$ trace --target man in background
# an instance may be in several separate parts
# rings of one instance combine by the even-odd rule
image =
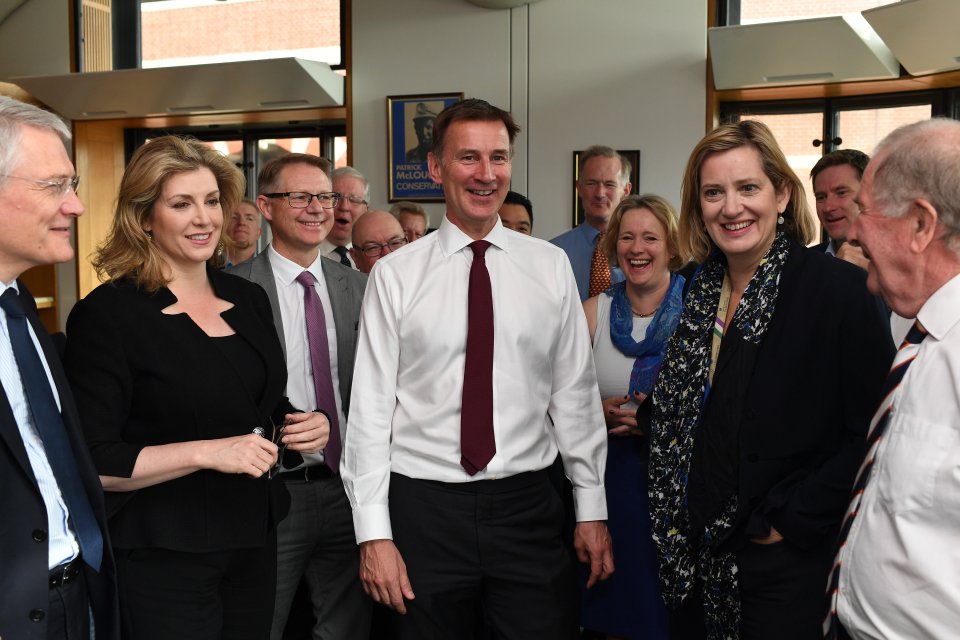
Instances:
[[[505,227],[526,235],[532,235],[533,214],[531,201],[523,195],[513,191],[508,191],[503,204],[500,208],[499,215],[502,223]]]
[[[384,211],[369,211],[357,221],[353,228],[351,255],[361,273],[368,274],[380,258],[404,246],[407,242],[400,224],[394,216]]]
[[[823,228],[830,240],[815,247],[829,255],[833,255],[866,269],[868,262],[860,248],[846,242],[848,230],[858,215],[856,199],[859,192],[863,173],[869,161],[869,157],[861,151],[850,149],[844,149],[831,152],[820,158],[811,171],[817,215]]]
[[[429,228],[429,218],[423,207],[415,203],[407,201],[398,201],[390,208],[390,213],[396,216],[403,230],[407,242],[413,242],[423,237]]]
[[[614,209],[631,190],[630,174],[631,168],[629,161],[612,148],[600,145],[592,145],[580,155],[576,187],[584,208],[585,221],[573,229],[550,240],[565,251],[570,261],[576,280],[581,301],[598,294],[614,283],[623,280],[623,275],[619,268],[611,268],[607,259],[600,247],[600,243]]]
[[[357,268],[350,255],[349,250],[352,245],[352,228],[358,218],[368,211],[369,185],[364,175],[352,167],[344,166],[335,170],[332,175],[332,187],[334,192],[341,194],[334,215],[333,225],[320,247],[321,255],[336,260],[346,267]]]
[[[262,233],[261,224],[261,215],[254,202],[244,198],[230,217],[225,233],[229,241],[227,245],[227,267],[239,264],[253,257],[256,253],[258,241]]]

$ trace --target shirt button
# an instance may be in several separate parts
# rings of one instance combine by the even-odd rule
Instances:
[[[44,619],[45,615],[44,610],[40,609],[35,609],[30,611],[29,617],[32,622],[40,622]]]
[[[35,542],[40,543],[47,541],[47,532],[41,529],[37,529],[32,532],[32,538]]]

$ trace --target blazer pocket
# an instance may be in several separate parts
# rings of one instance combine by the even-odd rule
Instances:
[[[894,423],[884,436],[888,443],[881,453],[875,470],[879,503],[888,513],[895,514],[933,506],[938,472],[950,471],[942,469],[943,462],[954,447],[958,435],[955,427],[927,422],[910,416],[899,418],[893,415]]]

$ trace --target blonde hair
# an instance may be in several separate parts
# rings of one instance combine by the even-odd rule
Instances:
[[[792,238],[804,246],[813,240],[815,231],[813,219],[808,207],[802,183],[791,168],[769,128],[759,121],[744,120],[738,123],[721,125],[705,136],[695,147],[688,161],[681,188],[681,213],[679,223],[680,248],[684,258],[702,263],[716,247],[705,229],[700,201],[700,174],[703,163],[712,154],[750,145],[759,153],[763,171],[779,195],[788,187],[791,192],[789,201],[783,213],[784,221],[782,228]]]
[[[154,203],[159,199],[166,180],[174,175],[206,167],[214,174],[220,193],[220,204],[223,212],[233,212],[244,196],[245,182],[243,175],[231,161],[196,139],[168,135],[154,139],[137,149],[125,171],[121,181],[115,213],[108,236],[95,253],[92,263],[102,281],[129,277],[147,291],[154,291],[170,283],[164,271],[165,261],[143,226],[152,216]],[[213,266],[222,267],[225,259],[224,252],[217,250],[208,262]],[[218,247],[222,246],[226,223],[221,226]]]
[[[663,226],[666,232],[666,245],[668,253],[672,255],[668,264],[668,270],[677,271],[685,262],[679,253],[677,212],[667,200],[655,194],[644,194],[624,197],[615,209],[608,223],[607,230],[602,240],[601,249],[612,266],[617,266],[617,246],[621,223],[624,215],[630,211],[638,209],[648,209]]]

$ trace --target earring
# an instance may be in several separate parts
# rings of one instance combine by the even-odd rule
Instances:
[[[783,212],[779,212],[779,214],[777,220],[777,225],[781,227],[784,223],[784,219]]]
[[[153,236],[152,231],[144,229],[144,232],[148,238],[152,243],[153,240]]]
[[[216,252],[216,259],[219,260],[223,257],[225,249],[225,245],[224,240],[220,239],[217,245]]]

